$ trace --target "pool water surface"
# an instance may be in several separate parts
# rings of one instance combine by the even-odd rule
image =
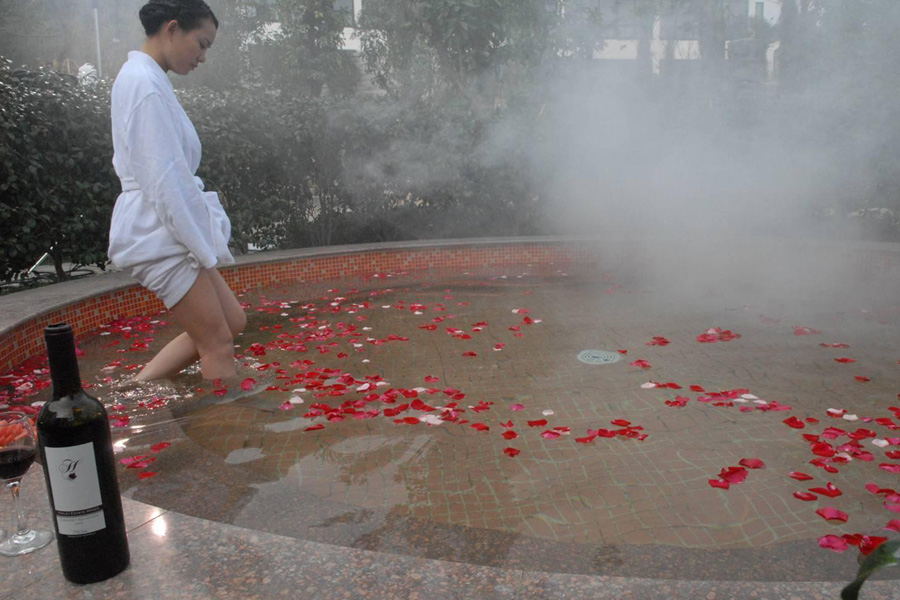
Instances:
[[[83,376],[111,409],[123,494],[157,506],[254,529],[355,547],[516,568],[653,577],[784,580],[853,579],[858,551],[900,532],[900,475],[900,343],[898,310],[871,305],[799,304],[712,288],[679,297],[594,267],[544,267],[380,274],[360,279],[270,288],[241,294],[250,321],[236,342],[249,394],[227,404],[194,370],[169,381],[129,392],[114,388],[178,331],[162,315],[118,323],[80,341]],[[582,360],[612,353],[620,360]],[[46,399],[46,389],[28,401]]]

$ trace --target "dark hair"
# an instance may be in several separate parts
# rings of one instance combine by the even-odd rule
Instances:
[[[208,4],[203,0],[150,0],[139,10],[139,17],[148,37],[152,36],[159,32],[163,25],[173,20],[177,21],[179,27],[185,31],[190,31],[200,27],[203,20],[210,19],[218,29],[218,21]]]

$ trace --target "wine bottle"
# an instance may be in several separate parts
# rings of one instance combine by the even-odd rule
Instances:
[[[44,331],[52,383],[52,396],[38,414],[37,425],[40,453],[53,513],[60,559],[64,576],[73,583],[93,583],[112,577],[128,566],[130,557],[112,447],[108,416],[102,403],[87,394],[82,388],[71,325],[62,323],[48,326]]]

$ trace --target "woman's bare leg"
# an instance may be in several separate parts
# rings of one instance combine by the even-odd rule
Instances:
[[[173,317],[186,331],[171,341],[151,360],[137,376],[135,380],[152,380],[174,375],[200,358],[203,377],[210,380],[229,377],[235,374],[233,337],[244,326],[246,319],[239,304],[217,271],[201,269],[197,279],[186,295],[171,310]],[[222,287],[227,291],[230,299],[223,293]],[[241,314],[239,316],[235,310],[235,305]],[[225,295],[225,303],[221,298]]]
[[[220,273],[215,269],[208,269],[208,273],[216,291],[221,306],[233,337],[243,332],[247,322],[246,315],[234,293],[230,288]]]

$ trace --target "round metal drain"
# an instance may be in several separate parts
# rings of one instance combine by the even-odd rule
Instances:
[[[619,353],[602,350],[597,350],[591,349],[580,352],[577,357],[580,362],[593,365],[610,364],[618,362],[622,356]]]

